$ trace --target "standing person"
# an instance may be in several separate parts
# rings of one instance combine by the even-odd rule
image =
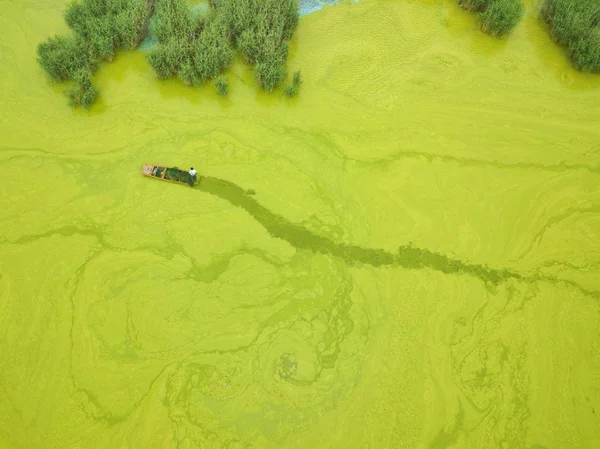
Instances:
[[[196,175],[197,171],[193,168],[195,167],[191,167],[189,171],[190,179],[191,180],[190,184],[192,187],[195,183],[196,179]]]

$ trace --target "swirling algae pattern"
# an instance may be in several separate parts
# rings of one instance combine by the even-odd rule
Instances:
[[[66,30],[60,14],[67,1],[0,0],[1,84],[0,159],[2,163],[0,241],[0,448],[265,448],[592,449],[600,447],[600,108],[600,78],[573,71],[561,50],[551,43],[529,2],[526,16],[508,40],[495,40],[478,31],[476,20],[449,0],[342,2],[302,18],[291,48],[290,69],[301,68],[305,82],[295,100],[256,91],[250,70],[237,60],[230,72],[231,97],[219,98],[210,85],[190,90],[177,81],[157,82],[141,53],[122,53],[95,76],[102,98],[89,112],[69,109],[59,87],[48,82],[35,63],[35,45],[49,35]],[[204,177],[194,189],[144,178],[137,172],[144,162],[197,167]]]

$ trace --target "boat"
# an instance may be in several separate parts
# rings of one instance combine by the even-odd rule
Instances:
[[[171,167],[149,164],[143,164],[141,174],[147,176],[171,182],[182,184],[187,184],[191,186],[195,185],[197,181],[197,177],[192,178],[188,171],[181,170],[176,167]]]

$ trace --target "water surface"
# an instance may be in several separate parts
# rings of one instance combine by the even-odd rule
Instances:
[[[0,157],[3,167],[0,226],[0,448],[266,448],[591,449],[600,447],[600,107],[600,77],[576,73],[540,26],[532,8],[509,40],[499,41],[479,32],[474,18],[450,1],[348,1],[302,17],[291,51],[290,71],[301,69],[305,81],[298,99],[257,92],[249,69],[238,61],[230,71],[231,97],[220,99],[211,85],[190,90],[177,81],[157,82],[142,53],[122,53],[94,77],[102,98],[89,112],[69,109],[59,87],[51,85],[35,63],[35,46],[52,34],[66,31],[61,15],[66,2],[1,0]],[[196,167],[205,177],[196,189],[157,181],[138,175],[143,162]]]

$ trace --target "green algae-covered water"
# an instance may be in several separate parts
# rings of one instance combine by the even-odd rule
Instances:
[[[1,0],[0,239],[0,449],[223,448],[594,449],[600,446],[600,78],[575,72],[538,23],[533,4],[509,40],[499,41],[478,31],[475,20],[449,0],[370,0],[342,3],[302,17],[291,49],[290,70],[301,69],[305,82],[297,99],[257,92],[249,69],[239,62],[230,70],[231,97],[219,99],[211,86],[192,90],[175,81],[157,82],[142,53],[122,53],[95,76],[102,98],[89,112],[69,109],[59,87],[51,85],[34,61],[37,43],[64,30],[64,0]],[[138,173],[144,162],[197,168],[205,177],[195,189],[145,178]]]

